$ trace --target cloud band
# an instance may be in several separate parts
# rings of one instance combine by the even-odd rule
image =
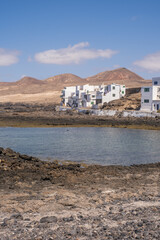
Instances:
[[[67,48],[57,49],[58,50],[53,49],[42,52],[35,54],[35,60],[38,62],[46,64],[56,64],[61,65],[74,64],[78,64],[85,60],[100,58],[110,58],[118,52],[110,49],[103,49],[105,50],[99,49],[92,49],[86,48],[90,45],[89,44],[88,42],[81,42],[77,44],[72,46],[69,45]]]
[[[134,64],[135,65],[141,68],[145,69],[149,71],[156,72],[160,71],[160,52],[159,52],[145,56],[142,60],[135,61]]]

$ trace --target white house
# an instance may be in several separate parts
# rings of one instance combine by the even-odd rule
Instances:
[[[160,110],[160,77],[155,77],[157,78],[152,78],[152,86],[146,87],[142,87],[141,90],[141,111],[146,111],[150,112],[152,111],[156,111]]]
[[[125,87],[124,85],[112,84],[107,86],[105,85],[100,85],[98,86],[86,84],[86,85],[79,86],[65,87],[62,91],[62,96],[61,94],[62,102],[65,106],[76,107],[96,107],[100,104],[107,103],[113,100],[119,99],[125,95]]]
[[[111,84],[107,86],[104,86],[104,90],[103,94],[102,103],[107,103],[111,101],[119,99],[125,95],[126,91],[125,85],[113,84]]]

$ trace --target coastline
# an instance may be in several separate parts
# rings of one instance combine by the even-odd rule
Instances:
[[[137,117],[107,116],[98,116],[87,113],[79,113],[74,110],[68,110],[64,112],[62,111],[56,111],[56,105],[48,104],[30,104],[20,103],[16,104],[10,103],[0,104],[0,127],[109,127],[124,128],[154,130],[160,130],[160,118]]]
[[[158,239],[159,234],[160,208],[160,163],[128,166],[114,166],[85,165],[69,163],[59,164],[56,162],[46,162],[34,157],[20,154],[9,149],[0,148],[0,193],[1,197],[0,208],[0,234],[3,239],[30,239],[99,239],[144,239],[149,240],[154,239]]]
[[[160,130],[160,122],[154,120],[149,118],[144,118],[138,119],[132,118],[128,119],[125,118],[123,119],[107,117],[109,118],[97,118],[93,117],[86,119],[86,117],[84,118],[79,119],[73,118],[69,119],[61,118],[63,119],[46,118],[41,118],[37,119],[31,118],[24,118],[23,120],[23,117],[17,118],[17,117],[13,119],[12,117],[0,117],[0,127],[10,127],[31,128],[43,128],[64,127],[104,127],[123,128],[134,129],[155,130]]]

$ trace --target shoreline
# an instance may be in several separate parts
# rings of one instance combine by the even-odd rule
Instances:
[[[117,120],[111,118],[107,119],[99,119],[103,122],[99,122],[96,118],[95,123],[93,123],[94,119],[88,119],[86,122],[86,118],[82,119],[78,122],[76,122],[76,118],[71,120],[71,121],[67,119],[67,121],[65,122],[66,119],[63,119],[63,118],[59,120],[55,119],[46,119],[46,122],[48,121],[48,123],[44,123],[45,121],[44,119],[38,119],[37,122],[34,118],[32,119],[27,120],[19,119],[13,120],[6,117],[6,119],[4,119],[0,118],[0,127],[4,127],[31,128],[44,128],[65,127],[103,127],[124,128],[131,129],[152,130],[160,130],[160,125],[158,122],[158,126],[152,125],[152,124],[148,122],[153,121],[153,119],[142,119],[138,119],[137,124],[134,123],[136,119],[124,119],[124,122],[127,121],[127,124],[123,124],[123,123],[122,119],[115,119]],[[145,120],[148,123],[144,123]],[[106,125],[105,123],[104,123],[106,120]],[[107,122],[111,122],[109,123],[107,123]]]
[[[0,236],[4,239],[46,239],[59,240],[63,239],[84,240],[92,239],[101,240],[109,239],[113,240],[120,239],[144,239],[146,240],[159,239],[160,205],[160,162],[149,164],[126,166],[119,166],[112,165],[108,166],[90,165],[83,167],[78,163],[59,164],[56,162],[47,162],[31,156],[23,155],[12,150],[0,148],[0,194],[1,198],[0,205]]]
[[[13,126],[14,125],[0,125],[0,127],[5,128],[5,127],[12,128],[67,128],[74,127],[72,128],[76,127],[79,128],[83,127],[81,128],[89,127],[102,128],[106,127],[107,128],[124,128],[136,130],[160,130],[160,128],[152,127],[144,125],[146,126],[136,126],[138,125],[132,126],[133,125],[129,126],[120,126],[116,125],[118,126],[106,125],[57,125],[49,126],[45,125],[47,126],[39,125],[40,126],[34,125],[36,126],[32,125],[20,125],[22,126],[17,125]]]
[[[25,104],[21,103],[17,104],[7,103],[9,104],[1,104],[0,109],[0,127],[59,127],[111,127],[122,128],[137,129],[160,130],[160,117],[152,118],[144,117],[138,118],[134,117],[130,117],[114,116],[115,117],[107,116],[98,116],[87,113],[79,113],[73,110],[71,111],[56,111],[56,105],[38,105]]]

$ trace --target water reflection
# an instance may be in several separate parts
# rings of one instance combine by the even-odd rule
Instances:
[[[154,131],[113,128],[107,128],[99,127],[101,128],[92,127],[88,128],[84,127],[85,128],[0,128],[0,146],[5,147],[9,147],[17,151],[25,154],[32,155],[45,159],[49,158],[54,159],[67,160],[90,163],[106,165],[115,164],[128,165],[155,162],[160,161],[160,149],[159,145],[160,141],[160,131]]]

